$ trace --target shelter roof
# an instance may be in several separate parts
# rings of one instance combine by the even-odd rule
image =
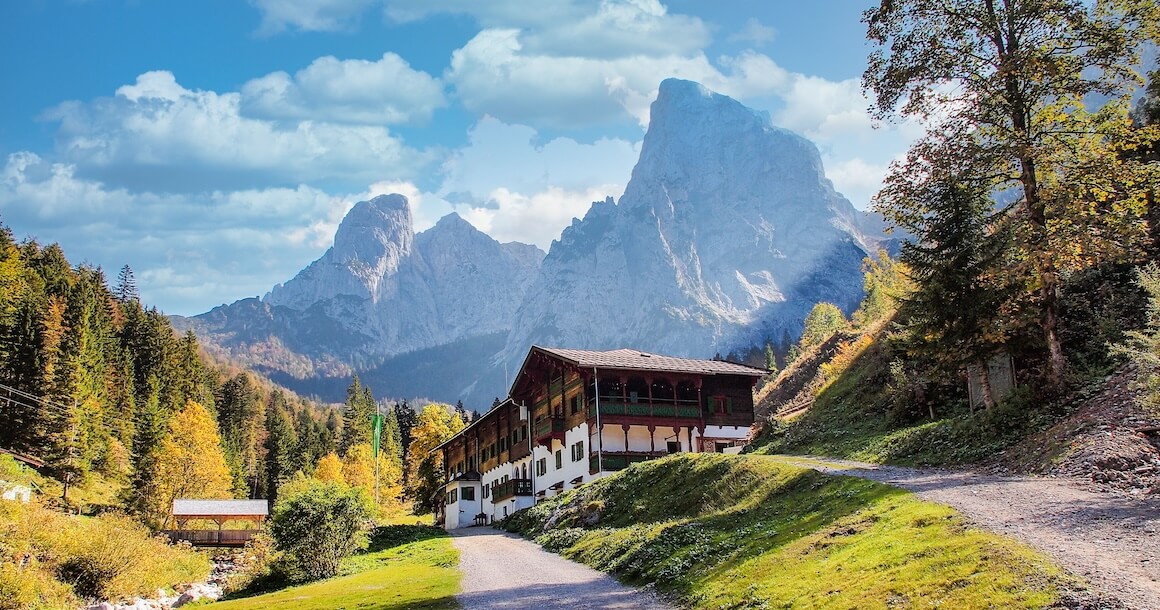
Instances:
[[[259,517],[264,517],[268,515],[269,509],[267,500],[221,500],[199,499],[174,499],[173,504],[173,513],[174,517]]]

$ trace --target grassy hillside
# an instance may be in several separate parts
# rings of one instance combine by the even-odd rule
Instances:
[[[759,394],[758,412],[769,415],[750,451],[761,454],[789,453],[833,456],[865,461],[920,465],[951,465],[984,461],[1033,434],[1045,430],[1074,410],[1084,397],[1098,391],[1104,378],[1098,377],[1069,394],[1049,400],[1036,399],[1024,388],[990,411],[969,412],[966,401],[965,382],[924,385],[895,371],[903,356],[892,346],[884,323],[862,333],[846,332],[836,334],[823,344],[805,354],[779,375],[776,381]]]
[[[223,610],[243,610],[273,608],[289,610],[319,610],[339,608],[357,608],[369,610],[458,608],[453,596],[459,591],[458,556],[445,532],[434,527],[406,525],[382,527],[377,530],[367,550],[344,561],[342,576],[245,598],[213,603],[212,608]]]
[[[503,525],[569,557],[636,583],[651,583],[693,608],[867,608],[928,607],[979,608],[1042,608],[1055,602],[1064,579],[1049,561],[1017,543],[970,527],[951,509],[918,500],[903,490],[855,478],[829,476],[758,456],[728,456],[713,454],[684,454],[646,463],[549,500],[509,518]]]

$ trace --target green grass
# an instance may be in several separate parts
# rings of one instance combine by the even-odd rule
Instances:
[[[760,437],[754,442],[752,452],[762,454],[801,454],[840,457],[869,462],[914,465],[955,465],[982,461],[1034,434],[1048,428],[1067,414],[1076,404],[1074,399],[1043,404],[1032,400],[1026,392],[1016,394],[990,412],[971,415],[963,399],[945,401],[935,406],[935,419],[931,421],[925,407],[897,407],[890,389],[889,362],[893,355],[880,336],[864,353],[822,387],[807,410],[788,419],[777,419],[767,422]]]
[[[378,528],[367,551],[347,559],[342,566],[342,576],[245,598],[213,603],[212,608],[223,610],[256,610],[274,607],[287,610],[327,610],[339,608],[369,610],[459,608],[454,596],[459,590],[458,556],[445,532],[429,526],[403,525]]]
[[[504,526],[534,538],[546,547],[636,584],[654,583],[684,606],[695,608],[1042,608],[1056,601],[1058,588],[1071,584],[1051,562],[1019,544],[969,526],[952,509],[920,500],[900,489],[856,478],[826,475],[764,457],[685,454],[636,465],[621,473],[551,499],[508,519]],[[554,527],[545,534],[541,526],[554,516]]]

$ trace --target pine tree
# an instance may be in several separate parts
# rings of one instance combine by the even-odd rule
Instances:
[[[408,451],[413,438],[413,430],[417,422],[418,415],[412,407],[408,404],[406,400],[403,400],[395,404],[394,409],[398,423],[400,434],[401,445],[403,448],[404,457]]]
[[[935,362],[947,375],[955,375],[962,366],[977,367],[982,374],[985,403],[989,409],[994,403],[990,390],[987,362],[1003,346],[1013,322],[1007,307],[1016,290],[1005,260],[1011,244],[1005,225],[994,226],[992,204],[981,189],[949,178],[933,187],[922,203],[923,213],[904,225],[917,239],[903,245],[901,259],[909,267],[916,289],[902,300],[903,318],[906,322],[908,352]]]
[[[370,388],[362,385],[359,379],[356,375],[347,390],[347,399],[343,412],[343,422],[342,439],[339,445],[339,454],[344,456],[350,447],[361,444],[370,444],[372,439],[372,417],[376,411],[376,406]]]
[[[118,274],[117,283],[114,289],[114,295],[120,303],[139,302],[139,298],[135,278],[132,270],[128,264],[125,264],[120,270]]]
[[[294,426],[288,414],[285,396],[281,391],[276,391],[271,397],[266,412],[265,426],[267,434],[264,446],[266,453],[265,458],[266,496],[272,502],[276,501],[279,486],[292,477],[295,472],[299,470],[297,445],[298,439]]]
[[[778,369],[775,355],[773,347],[771,343],[767,342],[764,349],[764,367],[770,371],[770,376],[775,377]]]

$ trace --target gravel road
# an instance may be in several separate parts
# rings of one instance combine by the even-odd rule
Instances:
[[[533,542],[486,527],[474,527],[452,531],[454,547],[461,553],[459,567],[463,574],[462,590],[457,600],[468,610],[482,609],[591,610],[617,609],[666,610],[670,608],[646,591],[635,590],[620,584],[606,574],[548,552]]]
[[[1018,539],[1047,554],[1070,571],[1086,579],[1104,602],[1099,607],[1125,607],[1137,610],[1160,610],[1160,501],[1097,493],[1077,488],[1059,480],[1021,477],[1002,477],[969,472],[882,466],[825,458],[798,458],[791,456],[775,456],[779,460],[825,472],[855,476],[890,484],[913,492],[924,499],[951,506],[973,522],[989,530]],[[1108,597],[1119,601],[1123,605],[1114,605]]]

